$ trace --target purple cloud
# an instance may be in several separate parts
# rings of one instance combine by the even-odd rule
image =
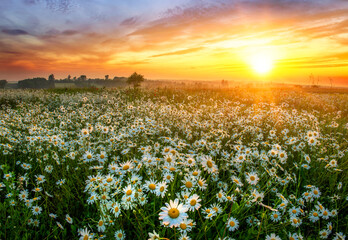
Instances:
[[[26,35],[29,33],[25,31],[20,29],[3,29],[2,32],[9,35]]]

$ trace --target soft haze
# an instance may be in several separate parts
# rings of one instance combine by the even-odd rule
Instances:
[[[266,80],[297,83],[306,83],[310,74],[320,78],[319,84],[328,84],[328,77],[332,77],[336,85],[348,85],[348,1],[342,0],[242,0],[236,1],[190,0],[129,0],[125,1],[107,0],[2,0],[0,4],[0,79],[15,81],[29,77],[42,76],[46,77],[53,72],[57,78],[64,78],[69,74],[75,77],[85,73],[88,77],[102,77],[107,74],[111,76],[127,76],[136,71],[152,79],[246,80],[261,81]],[[262,56],[271,57],[273,61],[272,69],[268,74],[262,75],[255,73],[250,66],[250,57],[257,53]]]

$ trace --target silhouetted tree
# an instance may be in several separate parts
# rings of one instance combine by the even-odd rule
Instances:
[[[71,79],[71,75],[68,75],[67,79],[70,81]]]
[[[55,88],[55,81],[54,83],[55,79],[55,78],[53,74],[51,74],[51,76],[50,74],[48,78],[49,88]]]
[[[49,82],[44,78],[37,77],[37,78],[30,79],[26,79],[21,81],[18,81],[18,88],[30,88],[35,89],[48,88],[50,87]]]
[[[105,79],[106,81],[109,80],[109,75],[105,75]]]
[[[141,82],[143,82],[145,80],[143,75],[137,74],[135,71],[129,78],[128,76],[127,82],[128,84],[132,84],[134,88],[139,87]]]
[[[77,79],[79,80],[84,81],[88,80],[87,79],[86,75],[82,75]]]
[[[0,89],[4,89],[7,83],[7,80],[0,80]]]

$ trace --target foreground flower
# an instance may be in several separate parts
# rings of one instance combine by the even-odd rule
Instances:
[[[236,231],[234,230],[238,229],[239,225],[239,221],[236,219],[232,217],[230,217],[227,222],[226,225],[227,223],[227,227],[229,231]]]
[[[120,240],[126,239],[125,238],[125,232],[123,230],[120,230],[116,231],[114,235],[115,237],[115,239]]]
[[[281,240],[281,238],[275,234],[273,233],[271,234],[266,236],[266,240]]]
[[[162,211],[159,215],[159,219],[162,220],[164,225],[171,227],[177,227],[182,221],[188,217],[186,212],[188,211],[188,208],[182,204],[179,204],[179,200],[175,199],[174,201],[170,200],[170,204],[166,203],[166,207],[162,207],[161,209]]]

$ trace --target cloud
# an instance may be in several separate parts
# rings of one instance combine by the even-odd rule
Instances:
[[[20,35],[27,35],[28,33],[27,31],[19,29],[3,29],[2,32],[9,35],[15,35],[13,36]]]
[[[79,33],[79,31],[73,30],[66,30],[61,33],[64,35],[65,35],[69,36],[74,35]]]
[[[201,47],[195,47],[197,48],[193,48],[181,50],[170,52],[154,55],[151,57],[158,57],[174,55],[179,55],[186,54],[199,51],[205,48]]]
[[[129,18],[128,18],[124,20],[119,24],[122,26],[132,26],[136,24],[138,20],[136,17],[131,17]]]

